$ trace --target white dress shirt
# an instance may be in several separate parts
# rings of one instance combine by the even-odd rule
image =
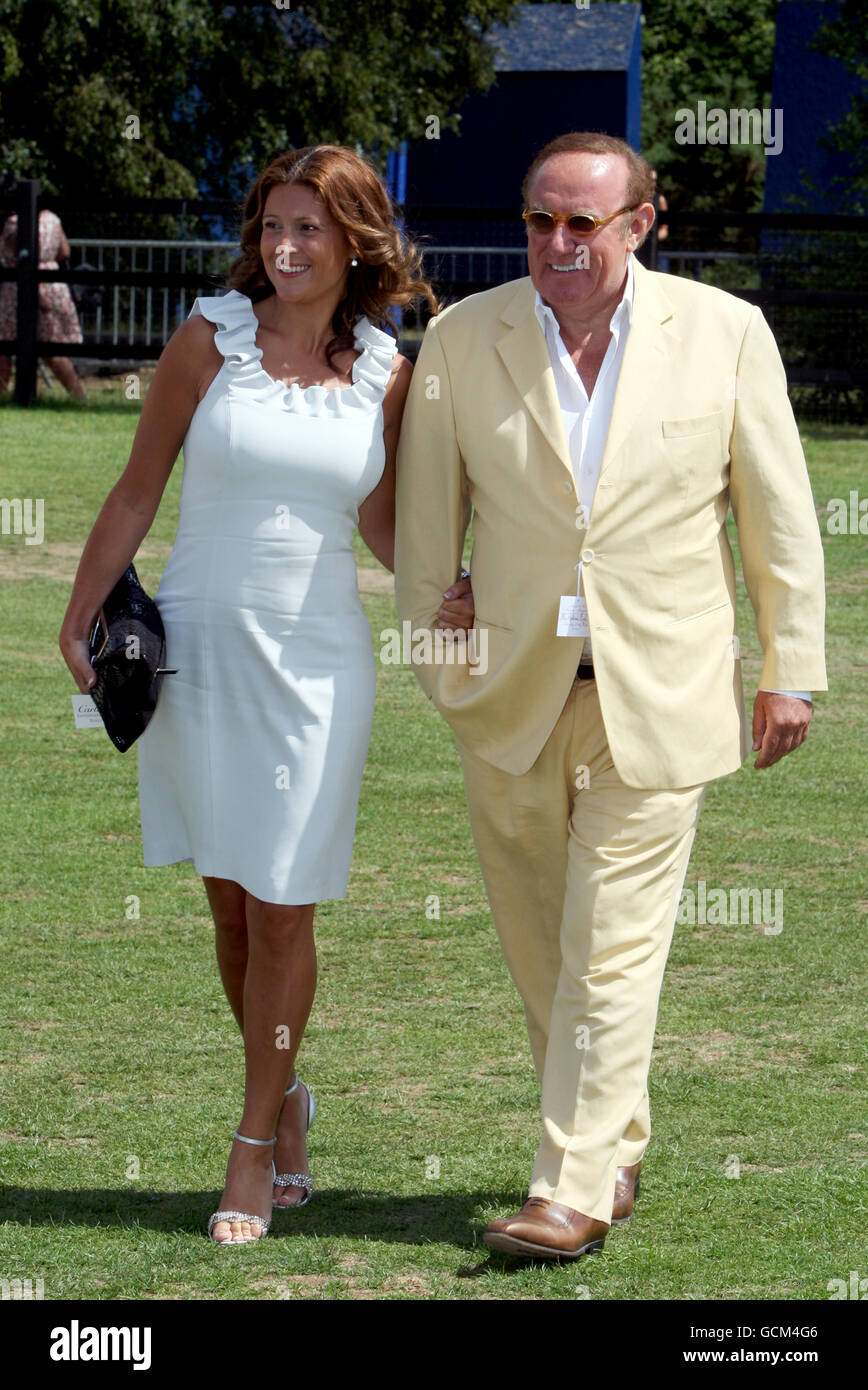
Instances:
[[[535,297],[535,313],[543,331],[554,376],[573,472],[577,499],[583,510],[585,525],[589,524],[620,371],[632,318],[634,291],[633,255],[629,254],[624,292],[610,319],[610,340],[590,397],[562,337],[557,319],[538,291]],[[590,661],[592,654],[591,639],[587,637],[580,656],[583,663]],[[811,700],[811,692],[775,691],[804,699]]]

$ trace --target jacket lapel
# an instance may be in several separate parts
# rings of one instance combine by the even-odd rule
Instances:
[[[633,310],[600,469],[601,478],[627,439],[636,424],[660,395],[667,370],[670,350],[679,340],[675,325],[674,309],[657,279],[639,263],[634,261],[634,295]]]
[[[656,278],[634,259],[634,299],[632,316],[601,464],[601,477],[651,403],[659,396],[666,373],[671,347],[679,342],[673,306]],[[508,328],[495,346],[518,392],[553,452],[572,477],[572,468],[554,376],[551,369],[545,337],[534,312],[535,292],[530,276],[519,281],[517,290],[499,317]]]
[[[501,314],[501,321],[508,325],[508,329],[496,344],[497,350],[525,406],[539,427],[545,440],[572,478],[572,468],[559,401],[544,334],[535,314],[535,289],[529,276],[520,281],[516,293]]]

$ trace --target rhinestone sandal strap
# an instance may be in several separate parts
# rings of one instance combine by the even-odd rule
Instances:
[[[311,1175],[298,1173],[291,1174],[280,1174],[274,1180],[275,1184],[283,1187],[290,1186],[294,1186],[301,1187],[311,1193],[313,1192],[313,1180]]]
[[[267,1234],[270,1224],[270,1220],[262,1217],[260,1215],[231,1210],[222,1210],[213,1214],[209,1220],[208,1232],[210,1236],[214,1226],[220,1222],[245,1221],[260,1225],[263,1229],[263,1234]]]

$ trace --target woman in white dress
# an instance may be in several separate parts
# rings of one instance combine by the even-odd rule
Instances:
[[[391,307],[434,295],[418,274],[419,254],[397,229],[390,197],[371,166],[343,146],[317,146],[280,156],[258,177],[245,202],[240,255],[224,297],[200,299],[165,348],[146,398],[127,468],[105,502],[86,545],[60,636],[61,648],[82,693],[94,682],[86,641],[97,610],[147,534],[181,446],[185,457],[178,534],[156,597],[166,629],[168,665],[178,672],[164,681],[157,710],[139,743],[139,792],[146,865],[191,860],[202,875],[215,925],[218,962],[224,989],[244,1039],[246,1074],[244,1108],[231,1150],[220,1208],[209,1220],[209,1236],[220,1244],[244,1244],[266,1234],[273,1206],[303,1205],[312,1193],[304,1138],[314,1114],[312,1093],[295,1075],[295,1059],[313,1001],[317,973],[312,921],[317,900],[345,897],[360,784],[373,718],[375,667],[369,626],[359,599],[352,543],[355,526],[379,561],[393,569],[395,458],[401,415],[412,368],[383,329]],[[441,626],[469,628],[474,614],[467,583],[450,588],[440,615]]]

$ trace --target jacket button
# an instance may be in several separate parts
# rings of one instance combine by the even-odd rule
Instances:
[[[571,482],[565,479],[562,485],[564,493],[567,494],[571,493],[573,490],[573,486]]]
[[[581,553],[581,559],[583,563],[590,563],[594,557],[594,551],[591,549],[583,549]]]

